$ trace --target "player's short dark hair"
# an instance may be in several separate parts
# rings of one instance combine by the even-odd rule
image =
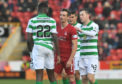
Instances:
[[[70,11],[67,9],[63,9],[65,8],[61,9],[61,11],[63,11],[67,12],[68,16],[69,16]]]
[[[91,14],[90,9],[86,8],[83,8],[82,10],[81,8],[79,12],[84,11],[89,14]]]
[[[77,16],[76,11],[71,11],[70,9],[69,15],[73,15],[72,14],[76,16]]]
[[[41,12],[45,11],[45,9],[48,9],[48,2],[46,1],[42,2],[38,5],[38,11]]]

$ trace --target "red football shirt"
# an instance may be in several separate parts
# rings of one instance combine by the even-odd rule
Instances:
[[[60,52],[61,59],[65,59],[64,60],[69,58],[71,54],[72,48],[72,40],[77,39],[77,34],[76,30],[72,25],[68,24],[64,29],[59,28],[58,31],[59,44]]]

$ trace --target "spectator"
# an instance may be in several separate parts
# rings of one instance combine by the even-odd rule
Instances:
[[[13,12],[14,5],[12,1],[13,0],[9,0],[8,2],[8,6],[11,12],[12,10]]]
[[[30,65],[28,61],[27,61],[23,63],[21,67],[21,70],[24,71],[28,70],[30,67]]]
[[[4,15],[3,13],[3,21],[6,22],[8,21],[8,17],[10,16],[10,12],[11,11],[7,10],[6,10]]]
[[[114,42],[114,38],[113,40],[112,35],[113,34],[109,33],[107,38],[106,41],[109,45],[109,49],[113,48]]]
[[[91,3],[89,3],[88,7],[91,14],[95,15],[95,10],[94,12],[93,4]]]
[[[0,20],[2,23],[3,19],[2,12],[0,10]]]
[[[18,8],[19,6],[18,11],[23,12],[27,11],[27,2],[24,0],[20,0],[20,2],[18,2]]]
[[[115,17],[117,15],[111,14],[110,17],[109,23],[110,25],[113,24],[116,26],[118,22]]]
[[[3,6],[3,2],[0,0],[0,11],[2,11]]]
[[[116,48],[122,48],[122,29],[119,29],[117,35],[118,39],[119,39],[118,43],[118,47]]]
[[[109,52],[110,50],[108,46],[108,44],[109,43],[105,42],[103,44],[103,52],[106,58],[106,56],[109,56]]]
[[[98,0],[95,0],[93,3],[93,7],[96,8],[97,6]]]
[[[19,19],[11,16],[9,16],[7,21],[10,22],[20,22]]]
[[[96,15],[101,16],[101,15],[103,11],[103,7],[101,2],[98,2],[96,8],[94,9],[96,14]]]
[[[99,29],[102,30],[104,29],[104,24],[102,20],[99,19],[101,18],[96,15],[94,15],[94,19],[92,15],[91,18],[93,18],[94,21],[99,25]]]
[[[4,2],[3,4],[3,8],[2,11],[4,12],[9,9],[8,3]]]
[[[7,62],[6,65],[4,67],[4,71],[6,72],[10,72],[11,71],[11,67],[10,66]]]
[[[84,4],[84,8],[88,8],[88,5],[91,3],[90,0],[86,0]]]
[[[115,10],[119,10],[120,9],[120,5],[121,1],[119,0],[115,0],[113,4],[113,9]]]
[[[99,49],[99,60],[105,60],[105,59],[107,55],[103,52],[103,48],[101,46]]]
[[[36,7],[36,3],[35,3],[31,0],[27,0],[27,11],[31,11],[30,12],[34,11],[34,10]]]
[[[113,47],[115,49],[117,49],[119,40],[118,37],[115,37]]]
[[[112,9],[110,3],[106,1],[104,4],[103,12],[103,16],[106,18],[108,18],[110,15],[110,13]]]
[[[73,1],[75,2],[71,3],[70,8],[70,10],[75,11],[78,9],[78,5],[77,1]]]
[[[104,29],[104,31],[102,35],[102,41],[105,42],[108,36],[108,30],[106,29]]]

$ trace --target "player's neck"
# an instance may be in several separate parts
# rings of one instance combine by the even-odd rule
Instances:
[[[64,29],[68,24],[68,22],[64,22],[66,23],[61,23],[61,29]]]
[[[90,22],[89,18],[87,21],[82,24],[86,25]]]

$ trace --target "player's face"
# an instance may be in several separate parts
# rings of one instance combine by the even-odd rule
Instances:
[[[68,13],[65,11],[61,11],[60,14],[60,21],[63,23],[67,22],[68,18]]]
[[[70,20],[68,22],[73,25],[74,24],[75,24],[77,20],[77,16],[74,14],[72,14],[70,15],[68,20]]]
[[[80,14],[80,19],[82,23],[83,21],[83,23],[87,21],[89,18],[89,14],[85,12],[87,11],[81,11]]]

